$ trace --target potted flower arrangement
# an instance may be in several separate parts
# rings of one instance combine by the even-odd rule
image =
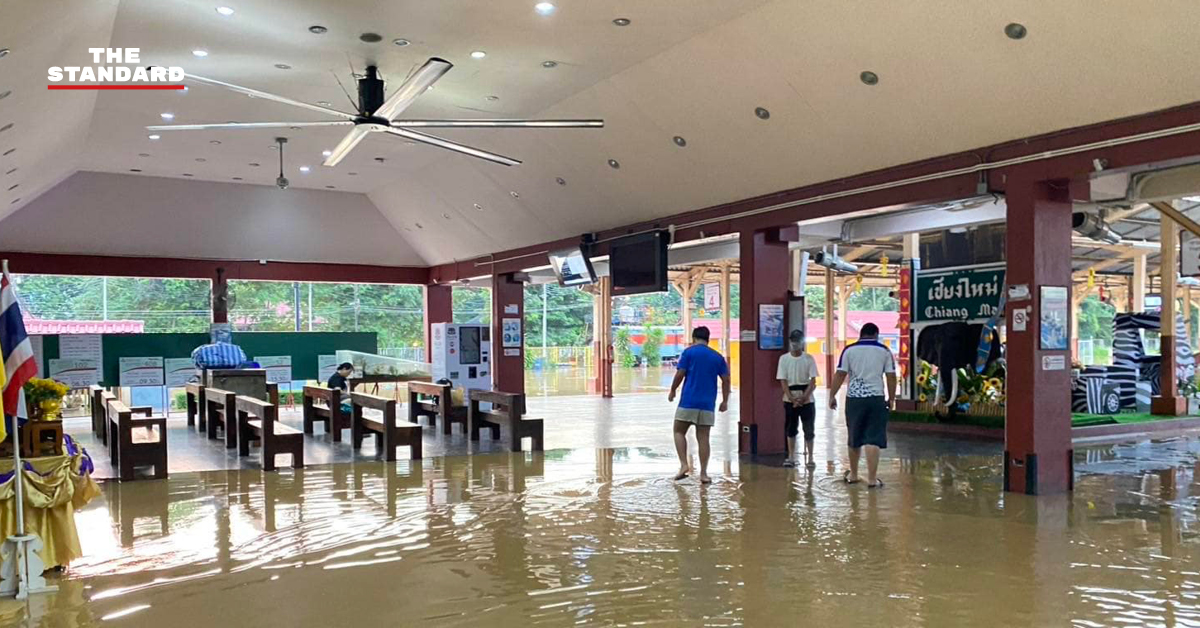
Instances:
[[[63,399],[69,390],[69,387],[52,379],[32,378],[23,387],[30,420],[35,421],[60,419],[61,408]]]

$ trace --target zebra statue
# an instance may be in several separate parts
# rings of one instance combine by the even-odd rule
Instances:
[[[1074,385],[1072,392],[1072,411],[1077,413],[1096,412],[1115,412],[1126,409],[1148,408],[1152,397],[1160,392],[1160,356],[1146,356],[1140,330],[1160,330],[1160,312],[1155,312],[1116,314],[1114,321],[1113,366],[1087,366]],[[1186,326],[1182,315],[1177,313],[1175,327],[1176,377],[1180,380],[1189,380],[1195,377],[1196,361],[1187,338]],[[1105,392],[1115,388],[1120,401],[1111,398],[1104,400]]]

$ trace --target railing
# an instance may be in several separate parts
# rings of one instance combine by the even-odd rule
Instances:
[[[584,347],[526,347],[527,363],[532,363],[533,368],[583,368],[590,371],[594,363],[594,349],[590,346]]]
[[[396,348],[380,348],[377,353],[383,356],[424,363],[426,361],[425,350],[423,347],[400,347]]]

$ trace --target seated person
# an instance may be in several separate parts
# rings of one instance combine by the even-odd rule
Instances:
[[[338,366],[336,370],[329,378],[327,382],[327,387],[331,389],[337,389],[342,391],[341,408],[347,414],[351,413],[352,409],[350,398],[350,387],[348,381],[354,370],[353,364],[349,362],[343,362]]]
[[[248,361],[245,353],[239,346],[226,342],[216,342],[197,347],[192,353],[191,357],[197,368],[206,369],[229,369],[238,368]]]

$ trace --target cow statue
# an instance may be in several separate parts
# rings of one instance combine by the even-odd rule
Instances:
[[[923,328],[918,335],[916,357],[938,367],[938,384],[933,403],[934,407],[951,406],[958,397],[958,368],[975,368],[981,352],[981,337],[986,329],[992,336],[988,346],[984,370],[1001,358],[999,333],[990,325],[949,322]],[[942,390],[947,390],[951,393],[944,404],[942,400]]]

